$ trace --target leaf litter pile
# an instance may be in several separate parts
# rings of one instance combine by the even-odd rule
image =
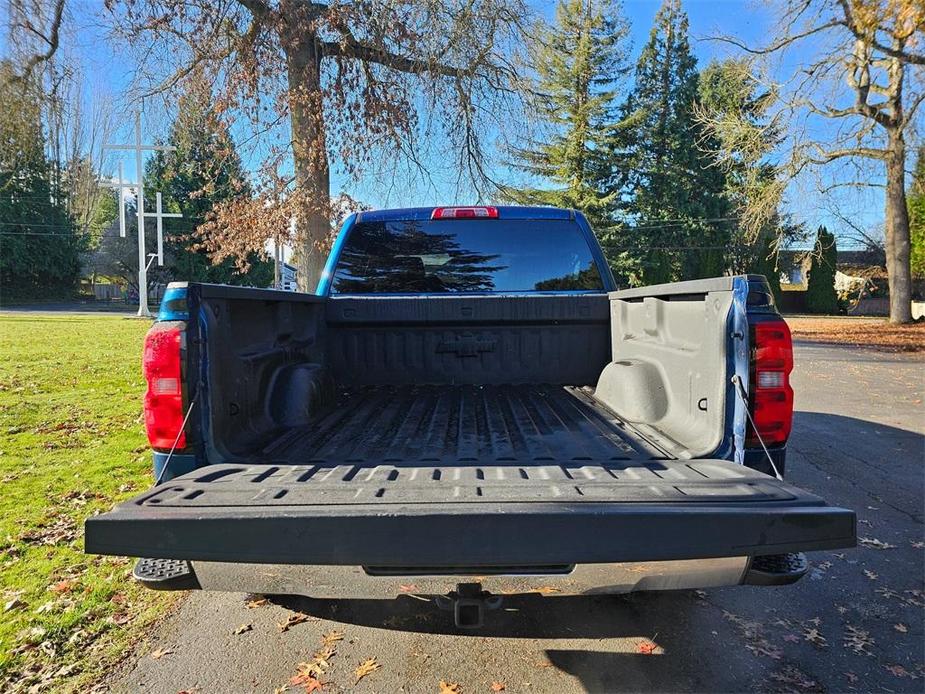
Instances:
[[[902,325],[891,325],[884,319],[828,318],[788,317],[786,321],[790,327],[794,339],[815,342],[834,344],[875,347],[889,352],[925,352],[925,322]]]

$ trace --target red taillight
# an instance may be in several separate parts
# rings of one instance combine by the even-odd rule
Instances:
[[[782,319],[755,323],[751,328],[752,351],[750,382],[750,408],[755,427],[749,426],[746,442],[747,446],[760,446],[755,428],[766,446],[784,444],[787,440],[791,430],[793,410],[793,392],[788,380],[793,366],[791,334],[787,325]]]
[[[496,207],[490,206],[476,206],[472,207],[438,207],[433,210],[431,220],[444,219],[481,218],[498,218],[498,211]]]
[[[145,425],[150,445],[156,449],[183,449],[187,443],[183,426],[184,415],[183,404],[181,364],[182,330],[175,327],[162,327],[155,325],[146,335],[143,356],[143,373],[148,385],[144,400]]]

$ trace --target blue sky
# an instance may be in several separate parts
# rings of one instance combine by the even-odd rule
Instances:
[[[65,37],[65,45],[83,67],[84,85],[88,100],[102,94],[109,94],[118,105],[125,106],[122,96],[132,79],[131,56],[119,46],[108,41],[98,13],[102,3],[92,0],[74,0],[70,6],[70,32]],[[774,26],[766,4],[757,0],[685,0],[684,7],[689,16],[691,45],[702,67],[714,58],[723,58],[731,54],[730,47],[707,38],[720,34],[731,34],[749,43],[758,43],[768,38]],[[471,192],[457,190],[447,174],[442,180],[439,174],[445,167],[435,160],[431,168],[436,172],[433,185],[409,184],[396,189],[381,182],[352,183],[336,173],[332,176],[332,192],[343,190],[374,207],[463,203],[472,202]],[[824,222],[837,233],[843,225],[823,208],[833,200],[824,200],[814,193],[808,182],[794,185],[788,196],[787,209],[797,221],[805,222],[811,229]],[[882,193],[876,189],[861,191],[851,189],[837,193],[837,203],[842,212],[867,228],[882,223]],[[624,0],[624,11],[630,23],[634,59],[646,41],[661,0]],[[145,140],[164,135],[169,124],[169,114],[154,104],[147,104]],[[125,124],[115,136],[121,142],[131,137],[131,116],[124,110],[118,120]],[[555,2],[531,2],[538,12],[550,17],[554,14]],[[518,175],[499,165],[495,167],[495,175],[504,180],[513,180]],[[239,140],[250,133],[240,128],[234,132]],[[801,53],[796,53],[789,58],[790,65],[801,60]],[[254,152],[250,164],[256,164],[260,152]],[[126,171],[134,170],[131,161],[125,160]],[[115,173],[115,159],[111,158],[108,162]],[[4,35],[0,40],[0,52],[6,40]]]

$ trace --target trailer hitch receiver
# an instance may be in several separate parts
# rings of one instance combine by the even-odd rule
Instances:
[[[502,596],[493,595],[482,589],[481,583],[459,583],[455,591],[436,598],[436,604],[441,609],[453,611],[455,625],[462,629],[477,629],[483,627],[485,611],[497,609],[501,606]]]

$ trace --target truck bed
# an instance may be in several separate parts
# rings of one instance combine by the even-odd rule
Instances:
[[[264,449],[260,458],[275,464],[353,464],[357,465],[437,463],[459,465],[558,463],[585,461],[646,461],[667,458],[665,453],[598,402],[583,388],[531,384],[499,386],[369,386],[341,391],[320,417],[308,427],[289,429]]]

